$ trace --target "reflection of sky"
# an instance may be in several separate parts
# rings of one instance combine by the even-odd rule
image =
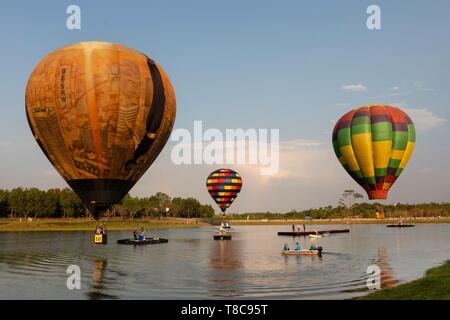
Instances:
[[[334,121],[351,107],[369,103],[389,103],[406,108],[418,127],[418,143],[411,163],[392,191],[392,202],[444,201],[448,198],[447,185],[450,175],[446,164],[450,157],[448,91],[450,80],[450,44],[448,40],[450,2],[443,0],[435,0],[432,5],[425,1],[377,1],[382,11],[382,31],[369,31],[366,27],[366,8],[373,2],[356,0],[342,2],[318,1],[312,2],[284,1],[282,5],[276,2],[244,1],[170,1],[158,2],[138,1],[120,2],[79,0],[82,13],[82,31],[69,31],[65,27],[67,1],[30,3],[22,1],[9,2],[0,13],[0,36],[3,42],[0,79],[1,112],[0,123],[1,180],[0,187],[31,186],[46,187],[65,186],[32,140],[25,117],[23,99],[27,78],[34,66],[49,52],[66,44],[86,40],[103,40],[122,43],[148,54],[162,65],[170,76],[177,93],[178,108],[176,127],[192,130],[193,120],[204,120],[204,128],[279,128],[282,141],[290,148],[281,154],[280,178],[263,179],[253,168],[235,166],[243,172],[246,185],[240,198],[231,208],[238,211],[283,210],[312,207],[336,203],[339,194],[344,188],[357,187],[340,167],[331,149],[330,136]],[[132,191],[140,196],[163,190],[173,195],[192,196],[212,203],[204,189],[204,179],[213,168],[204,166],[173,166],[169,159],[171,149],[167,147],[150,171]],[[313,145],[306,146],[298,141],[314,141]]]
[[[134,247],[115,245],[116,240],[128,237],[129,232],[109,232],[108,246],[94,246],[89,232],[14,233],[0,233],[1,248],[0,253],[0,298],[45,298],[72,299],[105,298],[174,299],[190,298],[195,299],[216,298],[220,296],[250,298],[304,299],[311,298],[348,298],[361,294],[361,290],[365,290],[368,266],[378,263],[386,276],[401,283],[421,277],[427,269],[446,261],[450,253],[450,224],[425,224],[406,230],[393,230],[381,225],[351,225],[351,233],[320,238],[319,244],[325,248],[322,258],[314,256],[282,256],[281,251],[284,241],[292,245],[298,240],[304,247],[309,241],[305,238],[278,237],[276,231],[289,230],[290,226],[257,226],[235,227],[232,241],[222,242],[213,240],[214,229],[208,228],[160,230],[152,232],[170,240],[167,244]],[[66,268],[72,264],[80,265],[82,275],[82,291],[70,291],[64,288],[67,279]]]

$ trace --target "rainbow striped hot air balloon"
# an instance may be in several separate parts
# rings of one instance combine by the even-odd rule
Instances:
[[[236,198],[242,187],[242,180],[240,174],[232,170],[228,169],[220,169],[213,172],[208,176],[206,185],[209,193],[214,200],[218,205],[222,212],[225,212],[228,207],[230,207]]]
[[[404,169],[409,160],[415,146],[415,130],[414,125],[406,113],[395,107],[384,105],[370,105],[355,109],[342,116],[335,126],[332,137],[334,150],[340,162],[353,179],[366,190],[370,199],[387,199],[388,191]]]

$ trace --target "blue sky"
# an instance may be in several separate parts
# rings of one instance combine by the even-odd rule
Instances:
[[[371,103],[385,103],[405,108],[415,122],[418,131],[417,146],[410,164],[391,191],[391,202],[447,201],[449,196],[450,124],[449,92],[450,78],[450,1],[367,1],[357,0],[335,1],[48,1],[33,2],[19,1],[3,4],[0,19],[1,56],[0,63],[0,153],[0,187],[35,186],[43,188],[65,186],[35,144],[29,131],[24,112],[24,92],[28,76],[34,67],[47,53],[70,43],[93,40],[116,42],[138,49],[158,61],[169,75],[177,94],[177,118],[175,127],[192,129],[194,120],[202,120],[206,128],[280,128],[280,140],[286,145],[295,145],[296,149],[281,154],[280,170],[286,175],[272,178],[263,178],[242,167],[246,186],[231,211],[291,210],[337,203],[340,192],[347,187],[360,190],[339,166],[331,148],[331,132],[335,120],[355,106]],[[200,166],[175,166],[170,164],[170,142],[159,158],[133,190],[131,194],[146,195],[161,190],[173,195],[193,196],[213,204],[205,190],[204,179],[216,167]],[[366,28],[366,8],[372,4],[380,5],[382,15],[382,30],[371,31]],[[82,13],[82,30],[66,29],[66,7],[71,4],[80,5]]]

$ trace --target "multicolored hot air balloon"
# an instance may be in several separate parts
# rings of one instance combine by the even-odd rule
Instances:
[[[242,187],[242,180],[240,174],[232,170],[228,169],[220,169],[213,172],[208,176],[206,185],[209,193],[214,200],[218,205],[222,212],[225,212],[230,206],[236,198]]]
[[[366,190],[370,199],[387,199],[388,191],[404,169],[413,152],[416,137],[414,125],[406,113],[395,107],[384,105],[371,105],[358,108],[347,113],[336,123],[333,133],[333,145],[336,155],[343,166],[353,179]]]
[[[31,130],[39,146],[56,169],[83,201],[95,219],[99,219],[104,211],[122,199],[151,165],[165,145],[173,127],[176,111],[175,93],[165,72],[156,62],[139,52],[121,45],[104,42],[82,42],[65,47],[48,55],[36,66],[29,79],[26,90],[26,113]]]

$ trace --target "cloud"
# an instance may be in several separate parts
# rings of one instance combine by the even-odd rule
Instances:
[[[345,85],[340,88],[345,91],[357,92],[361,92],[367,90],[367,89],[364,85],[360,84],[352,84],[348,85]]]
[[[402,95],[403,95],[403,93],[397,92],[390,92],[392,93],[382,94],[375,96],[369,97],[369,99],[383,99],[387,98],[398,97]]]
[[[444,118],[440,117],[429,110],[425,108],[420,109],[406,108],[402,108],[411,118],[417,130],[421,131],[425,131],[433,129],[445,124],[448,120]]]
[[[12,145],[12,141],[6,140],[0,140],[0,147],[7,147],[11,145]]]
[[[278,173],[274,175],[264,177],[267,179],[279,179],[300,178],[313,182],[314,180],[316,183],[319,178],[325,178],[332,172],[325,173],[327,166],[323,163],[328,161],[330,150],[321,142],[310,139],[293,139],[295,140],[282,141],[280,144],[280,165]]]
[[[315,140],[307,139],[296,139],[294,140],[284,141],[280,143],[280,150],[297,150],[301,148],[310,147],[317,147],[322,145],[322,143]]]
[[[434,88],[426,87],[425,86],[423,82],[415,81],[414,83],[413,81],[414,88],[415,86],[418,90],[427,92],[434,91],[436,90]]]
[[[393,91],[398,91],[399,89],[399,87],[397,86],[395,86],[390,89]]]

